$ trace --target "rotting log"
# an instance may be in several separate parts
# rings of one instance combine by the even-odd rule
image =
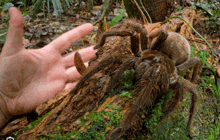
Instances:
[[[59,125],[62,126],[64,133],[77,130],[79,127],[79,118],[83,116],[88,112],[93,110],[100,111],[104,110],[103,104],[112,104],[121,107],[124,113],[128,110],[132,102],[128,102],[122,107],[121,97],[119,96],[108,97],[104,103],[99,102],[102,100],[103,96],[102,92],[104,91],[112,75],[114,75],[116,69],[118,69],[119,65],[111,64],[106,68],[97,73],[86,82],[84,87],[78,91],[76,95],[70,94],[67,92],[60,94],[39,106],[36,111],[40,117],[50,111],[50,114],[43,119],[36,127],[21,134],[17,139],[29,139],[33,138],[37,136],[44,136],[51,132],[56,134],[57,130],[53,128]],[[123,38],[121,37],[109,37],[104,47],[101,48],[97,53],[97,57],[91,60],[88,69],[90,69],[105,57],[113,53],[117,53],[123,55],[131,54],[131,50],[129,49],[130,43],[128,37]],[[162,27],[168,30],[177,31],[181,34],[186,37],[191,37],[192,33],[190,28],[182,21],[179,19],[173,19],[166,23]],[[196,17],[195,11],[191,9],[187,9],[183,12],[173,13],[184,17],[191,25]],[[10,134],[13,130],[16,131],[16,129],[10,128],[10,132],[4,131],[3,137]],[[8,125],[2,130],[7,130],[6,128],[11,127]],[[20,120],[26,123],[24,118]]]

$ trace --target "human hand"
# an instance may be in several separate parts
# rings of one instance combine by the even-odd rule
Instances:
[[[23,20],[22,16],[20,12],[17,8],[13,7],[9,9],[10,19],[9,27],[6,40],[0,58],[0,129],[1,127],[1,111],[5,117],[9,118],[14,115],[24,114],[32,111],[39,105],[55,95],[57,93],[61,91],[66,88],[71,87],[72,83],[71,82],[80,77],[76,70],[74,66],[74,52],[64,56],[61,56],[61,53],[65,51],[69,46],[83,37],[93,30],[93,26],[90,24],[84,24],[72,30],[67,32],[56,39],[46,46],[40,49],[34,50],[27,50],[22,47],[23,31]],[[84,61],[90,59],[95,56],[95,51],[92,46],[78,51],[80,52]]]

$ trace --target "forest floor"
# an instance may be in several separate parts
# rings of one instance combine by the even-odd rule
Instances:
[[[12,118],[10,122],[0,133],[0,138],[4,139],[10,136],[20,139],[40,138],[41,139],[103,139],[114,128],[118,126],[125,112],[122,103],[129,102],[124,106],[128,106],[137,98],[133,97],[133,89],[128,91],[129,94],[109,96],[104,102],[105,108],[104,114],[98,113],[103,109],[102,105],[94,109],[90,116],[84,109],[95,105],[91,102],[97,100],[92,95],[88,95],[92,101],[78,100],[80,96],[74,97],[68,95],[69,91],[65,91],[39,106],[34,112]],[[197,108],[191,129],[194,137],[193,139],[220,139],[220,80],[215,77],[220,77],[220,28],[216,20],[220,21],[219,14],[215,17],[202,7],[184,7],[178,6],[172,15],[180,15],[192,25],[193,28],[205,38],[211,47],[207,46],[206,42],[199,37],[188,25],[178,18],[170,19],[166,24],[170,31],[175,31],[183,35],[189,42],[191,46],[191,57],[198,56],[202,62],[204,66],[209,67],[213,72],[202,71],[196,86],[199,97],[197,105]],[[57,19],[53,14],[51,19],[45,18],[43,13],[37,14],[37,18],[33,20],[28,13],[25,15],[27,9],[22,9],[24,20],[24,31],[23,46],[28,49],[39,49],[52,41],[63,33],[84,23],[94,23],[100,16],[101,10],[100,6],[96,6],[91,13],[83,11],[77,13],[72,11],[67,15],[63,15]],[[130,133],[121,138],[128,139],[189,139],[186,129],[186,126],[189,114],[189,107],[191,103],[191,94],[187,93],[182,101],[172,113],[165,119],[161,122],[159,121],[161,110],[154,105],[155,108],[151,108],[151,116],[144,118],[143,129],[134,134]],[[95,26],[94,31],[82,39],[71,46],[64,54],[92,45],[96,44],[98,26]],[[118,15],[124,12],[122,20],[127,20],[127,16],[122,5],[117,5],[114,14],[112,12],[106,19],[106,29],[110,29],[110,22]],[[0,48],[3,47],[5,30],[8,24],[8,16],[2,17],[0,27]],[[105,76],[97,74],[90,81],[97,79],[105,80],[107,73]],[[74,106],[79,106],[84,103],[87,104],[74,114]],[[108,53],[115,50],[113,48],[107,48],[103,51]],[[109,105],[108,104],[118,98],[122,98],[116,103]],[[180,75],[187,79],[187,74]],[[105,114],[109,109],[112,114]],[[115,38],[111,40],[119,40],[121,39]],[[88,88],[93,88],[89,84]],[[66,111],[72,111],[72,114],[68,112]],[[108,123],[105,122],[107,117]],[[69,10],[74,11],[74,8]],[[104,124],[109,125],[104,127]],[[119,24],[123,21],[117,22]],[[74,101],[78,103],[73,104]],[[118,69],[116,64],[115,68]]]

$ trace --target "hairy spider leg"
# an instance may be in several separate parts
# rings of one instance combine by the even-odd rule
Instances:
[[[163,116],[161,116],[160,121],[161,121],[169,115],[169,112],[170,114],[173,110],[174,112],[174,110],[177,105],[181,100],[182,98],[183,100],[183,95],[185,92],[185,91],[182,86],[180,82],[177,82],[170,87],[173,87],[174,88],[174,92],[175,94],[171,101],[170,102],[165,108],[163,111]]]
[[[167,72],[167,70],[165,66],[160,64],[161,63],[155,63],[153,67],[152,65],[143,75],[142,78],[138,81],[137,85],[145,85],[145,86],[140,92],[138,97],[135,102],[135,105],[139,107],[137,108],[141,108],[145,109],[145,108],[150,106],[151,105],[151,101],[159,94],[162,94],[168,91],[169,87],[169,78]]]
[[[70,94],[77,94],[77,92],[81,87],[82,89],[83,85],[86,81],[88,79],[93,76],[93,75],[107,66],[115,61],[115,58],[111,55],[109,56],[108,56],[99,62],[99,64],[97,65],[83,76],[79,81],[75,87],[70,91]]]
[[[168,32],[160,28],[158,29],[156,29],[149,34],[149,38],[151,46],[150,47],[151,50],[158,50],[158,52],[160,48],[160,44],[161,44],[166,40],[168,36]]]
[[[178,74],[183,71],[190,68],[193,68],[193,72],[191,82],[194,83],[195,83],[197,79],[200,72],[200,71],[202,64],[199,58],[197,57],[193,57],[191,58],[185,62],[177,66]]]
[[[139,51],[139,39],[138,35],[134,30],[130,29],[112,29],[110,30],[109,30],[103,33],[102,37],[101,38],[100,43],[99,43],[93,48],[96,49],[97,49],[101,47],[105,44],[106,38],[112,36],[119,36],[123,37],[126,36],[130,36],[131,44],[131,49],[133,53],[136,56],[140,56],[138,55]]]
[[[160,121],[161,121],[169,115],[175,108],[179,102],[180,102],[184,95],[186,91],[185,89],[191,93],[192,94],[191,103],[189,114],[189,116],[187,124],[187,131],[190,137],[192,138],[192,131],[191,133],[190,129],[192,122],[196,107],[196,102],[197,104],[198,97],[196,89],[193,84],[186,80],[180,77],[179,77],[178,81],[171,87],[177,87],[173,90],[175,91],[175,95],[172,100],[165,108],[163,111],[163,115],[164,114],[160,119]]]
[[[149,49],[148,42],[149,38],[148,40],[148,35],[147,31],[144,26],[140,23],[139,22],[139,21],[132,19],[134,20],[130,19],[132,20],[129,20],[125,23],[128,25],[126,25],[129,29],[129,27],[134,29],[136,32],[140,33],[140,34],[141,50],[143,51]],[[137,52],[136,48],[138,47],[138,52],[139,50],[139,42],[138,40],[138,45],[136,45],[137,41],[135,42],[134,42],[135,40],[132,41],[131,39],[131,47],[136,47],[131,49],[134,50],[136,50]],[[132,44],[133,43],[135,44]]]
[[[190,113],[189,118],[187,124],[187,132],[188,132],[190,137],[193,138],[192,131],[191,133],[190,129],[192,122],[195,112],[196,108],[196,104],[198,99],[197,91],[193,84],[186,80],[182,78],[180,81],[184,84],[182,84],[184,88],[188,90],[192,95],[191,100]]]
[[[143,74],[142,79],[138,81],[138,84],[141,85],[146,85],[140,92],[138,97],[135,102],[135,103],[128,112],[123,119],[118,127],[111,132],[107,137],[108,140],[111,140],[120,138],[124,133],[127,130],[133,125],[135,125],[136,121],[139,117],[137,114],[140,109],[141,108],[145,109],[147,107],[149,108],[151,104],[151,100],[152,100],[158,96],[158,94],[162,94],[167,91],[168,91],[169,87],[169,80],[166,67],[165,66],[160,64],[161,63],[154,63],[152,67],[149,67],[145,73]],[[147,65],[145,66],[148,67]]]
[[[139,57],[140,57],[139,52],[140,51],[139,48],[139,36],[137,35],[135,36],[131,36],[130,39],[131,45],[131,49],[134,55],[134,56]]]
[[[137,105],[133,105],[129,111],[121,122],[119,126],[120,127],[115,128],[108,136],[107,134],[106,140],[114,140],[120,138],[126,131],[127,130],[130,128],[131,128],[133,122],[133,126],[134,125],[137,123],[136,120],[140,120],[140,118],[137,114],[140,108],[139,109]]]
[[[109,30],[103,33],[102,37],[101,38],[100,43],[97,44],[94,48],[94,49],[98,49],[104,45],[107,37],[114,36],[123,36],[121,37],[128,36],[135,36],[138,34],[134,33],[136,32],[130,29],[112,29],[110,30]]]
[[[103,92],[104,94],[108,93],[115,87],[116,83],[120,83],[118,82],[122,79],[123,73],[126,69],[130,69],[135,65],[135,61],[136,62],[134,57],[130,57],[126,59],[125,62],[124,62],[120,65],[123,65],[118,69],[116,73],[110,81],[106,89],[107,90]],[[120,62],[122,60],[118,60],[116,57],[116,61]]]
[[[139,43],[141,46],[141,50],[143,51],[149,48],[148,41],[148,34],[146,30],[142,24],[137,22],[136,20],[128,20],[126,23],[127,28],[132,28],[130,29],[112,29],[105,32],[103,34],[101,38],[100,43],[95,46],[94,49],[97,49],[101,47],[105,44],[106,38],[112,36],[130,36],[131,44],[131,49],[133,53],[136,57],[137,57],[141,56],[139,54],[140,50],[139,47]],[[140,40],[138,34],[136,33],[140,33]]]
[[[123,135],[125,131],[122,129],[124,128],[118,127],[117,128],[113,130],[110,134],[106,136],[106,140],[116,140],[120,138],[122,135],[123,137]]]

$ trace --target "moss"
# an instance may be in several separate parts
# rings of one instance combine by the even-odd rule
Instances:
[[[133,83],[134,73],[132,70],[126,70],[128,71],[124,71],[123,80],[119,83],[124,86],[125,89],[133,89],[134,87]]]
[[[67,134],[63,135],[61,133],[62,127],[60,126],[56,127],[57,131],[57,133],[55,137],[54,136],[52,137],[50,133],[43,137],[37,137],[35,138],[46,139],[63,139],[86,140],[101,140],[105,139],[106,135],[109,131],[110,130],[118,126],[120,122],[123,117],[123,115],[122,111],[119,107],[111,105],[105,105],[104,107],[112,109],[112,111],[105,111],[99,112],[93,111],[89,113],[90,114],[80,118],[80,123],[82,128],[83,126],[85,131],[82,130],[69,132]],[[107,119],[103,116],[108,116]],[[85,125],[88,124],[89,122],[89,125]]]
[[[35,121],[28,125],[24,127],[21,131],[14,133],[14,136],[15,138],[21,134],[25,132],[33,129],[47,116],[53,111],[51,109],[51,111],[47,113]]]
[[[148,138],[153,136],[157,135],[157,130],[156,128],[161,125],[160,120],[160,119],[163,115],[162,110],[163,112],[164,107],[165,107],[172,97],[174,92],[171,91],[167,92],[167,94],[164,94],[161,99],[160,99],[158,103],[155,103],[155,105],[152,105],[151,109],[147,112],[146,111],[143,111],[144,114],[147,115],[149,111],[152,114],[144,119],[144,123],[145,127],[149,130],[150,133],[147,136]]]

